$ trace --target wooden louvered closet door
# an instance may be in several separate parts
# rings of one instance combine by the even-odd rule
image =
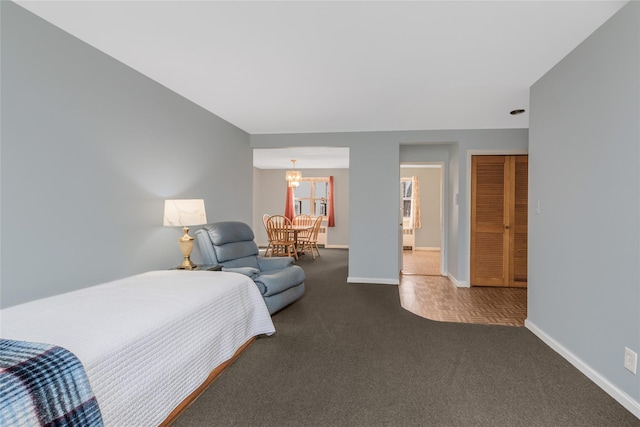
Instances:
[[[510,222],[512,226],[511,240],[510,244],[512,254],[510,271],[509,286],[514,287],[527,287],[527,281],[528,214],[528,156],[524,155],[512,156],[513,184],[514,204],[512,205],[514,210]]]
[[[471,286],[480,286],[527,287],[527,221],[528,199],[528,155],[520,156],[472,156],[471,225]]]

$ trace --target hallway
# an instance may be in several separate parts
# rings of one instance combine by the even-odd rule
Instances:
[[[415,314],[432,320],[449,322],[487,324],[515,326],[523,326],[527,315],[527,288],[505,288],[483,287],[458,288],[446,277],[439,275],[440,263],[440,251],[416,251],[404,250],[403,255],[403,272],[401,276],[399,288],[400,299],[402,307]]]

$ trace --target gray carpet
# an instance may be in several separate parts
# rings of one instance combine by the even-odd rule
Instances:
[[[386,285],[347,284],[347,250],[324,249],[316,260],[304,256],[297,264],[305,268],[307,290],[303,298],[272,317],[277,331],[272,337],[258,338],[173,425],[178,426],[639,426],[640,421],[525,328],[435,322],[411,314],[400,307],[397,287]]]

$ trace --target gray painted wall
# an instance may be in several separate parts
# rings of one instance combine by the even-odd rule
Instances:
[[[2,143],[1,172],[2,213],[1,222],[1,303],[3,307],[104,282],[153,269],[165,269],[178,265],[182,257],[177,242],[182,230],[162,226],[163,202],[165,198],[204,198],[209,222],[226,219],[252,221],[252,155],[248,134],[10,2],[1,2]],[[192,258],[197,262],[200,258],[197,247]]]
[[[258,244],[265,247],[268,240],[262,221],[262,214],[284,214],[286,190],[285,174],[286,170],[254,169],[255,178],[254,183],[254,219],[253,226]],[[349,169],[300,169],[302,173],[303,177],[334,177],[335,227],[328,228],[327,245],[347,246],[349,242]]]
[[[529,279],[528,322],[611,384],[635,400],[636,414],[640,414],[640,375],[634,375],[623,368],[624,346],[640,353],[640,128],[640,3],[630,2],[535,84],[531,90],[530,143]],[[540,200],[541,213],[535,216],[533,206]]]
[[[470,152],[476,150],[515,150],[526,151],[528,146],[528,131],[524,129],[500,130],[393,131],[387,132],[371,132],[251,135],[251,148],[277,148],[303,146],[350,147],[350,182],[349,277],[368,280],[373,283],[397,283],[399,270],[399,246],[398,241],[400,158],[401,146],[403,151],[412,149],[404,146],[439,146],[431,150],[425,150],[422,158],[411,158],[414,153],[421,152],[419,148],[403,157],[403,161],[440,161],[444,156],[449,161],[446,165],[448,189],[445,198],[445,221],[449,224],[447,239],[448,273],[461,282],[468,282],[469,268],[469,218],[467,178],[467,160]],[[377,216],[370,215],[372,202],[381,207]],[[448,146],[448,154],[443,150],[442,145]],[[456,193],[460,204],[454,204]]]
[[[408,145],[400,145],[400,162],[405,163],[436,162],[448,163],[450,150],[452,144],[432,144],[428,145],[420,144],[412,144]]]

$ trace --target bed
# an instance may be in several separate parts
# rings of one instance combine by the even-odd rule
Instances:
[[[252,280],[241,274],[224,272],[167,270],[150,272],[56,296],[18,305],[0,311],[1,326],[0,335],[3,339],[50,344],[69,350],[81,361],[94,394],[105,426],[155,426],[169,423],[214,376],[257,336],[274,334],[275,330],[262,296]]]

